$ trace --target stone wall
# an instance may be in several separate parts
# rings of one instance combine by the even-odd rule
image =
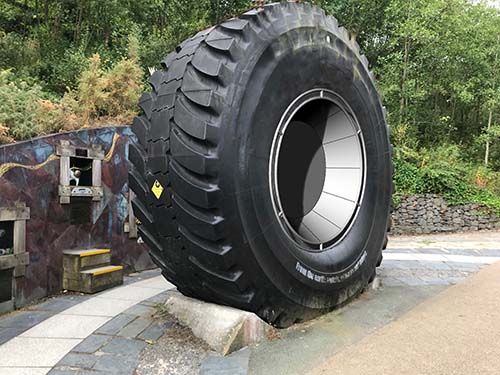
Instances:
[[[154,267],[144,246],[125,232],[126,224],[130,223],[128,199],[129,195],[128,182],[128,144],[135,138],[129,127],[106,127],[52,135],[0,147],[0,210],[15,209],[21,204],[31,213],[26,223],[24,249],[30,255],[25,274],[14,275],[13,288],[16,308],[30,302],[62,290],[63,250],[83,248],[110,248],[112,252],[112,264],[123,265],[128,272],[142,270]],[[99,166],[100,199],[83,203],[78,201],[67,204],[61,204],[61,174],[63,158],[59,155],[58,150],[63,143],[82,150],[89,147],[102,150],[103,158]]]
[[[473,231],[489,229],[500,229],[500,218],[485,207],[475,204],[460,205],[454,206],[448,204],[446,200],[437,195],[431,194],[411,196],[403,199],[393,212],[393,225],[392,234],[398,235],[409,234],[425,234],[445,232]]]

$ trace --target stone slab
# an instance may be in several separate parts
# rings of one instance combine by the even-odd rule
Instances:
[[[116,316],[97,330],[96,333],[110,335],[116,335],[121,329],[132,321],[136,318],[136,316],[127,314],[121,314]]]
[[[1,367],[2,375],[43,375],[47,374],[50,369],[51,368],[43,367],[32,367],[28,368],[8,367]]]
[[[72,352],[77,353],[88,353],[86,354],[94,353],[97,351],[108,342],[113,338],[110,336],[97,334],[93,334],[84,340],[74,348]]]
[[[142,341],[116,337],[111,340],[111,341],[101,348],[100,352],[106,353],[110,353],[119,354],[125,356],[131,356],[136,355],[145,348],[146,344]]]
[[[90,299],[82,303],[72,307],[62,312],[67,315],[84,315],[102,316],[113,317],[119,314],[130,307],[137,303],[136,301],[118,300],[115,299],[101,298],[102,294],[101,296]]]
[[[118,336],[126,337],[130,338],[134,338],[141,334],[147,328],[152,324],[152,320],[148,318],[144,317],[138,317],[119,331]]]
[[[92,316],[82,316],[58,314],[44,321],[20,335],[21,337],[58,338],[67,338],[84,339],[101,326],[110,320],[110,317]]]
[[[76,345],[81,341],[78,339],[63,339],[41,338],[17,337],[0,346],[0,354],[1,362],[0,373],[3,373],[1,367],[53,367]]]
[[[247,375],[248,371],[250,355],[250,348],[245,348],[226,357],[211,355],[203,361],[200,370],[199,375]]]
[[[192,330],[194,335],[205,341],[212,349],[222,355],[226,355],[249,345],[256,344],[265,340],[273,328],[252,313],[225,306],[222,306],[205,302],[184,296],[179,293],[172,293],[165,304],[167,311],[173,315]]]
[[[151,297],[159,293],[166,288],[160,289],[145,287],[140,287],[133,285],[135,286],[128,286],[127,289],[117,288],[113,290],[104,293],[99,297],[102,298],[138,302]]]

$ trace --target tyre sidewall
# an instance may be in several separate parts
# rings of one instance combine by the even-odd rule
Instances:
[[[232,177],[239,210],[236,215],[240,217],[244,235],[240,240],[249,246],[267,277],[284,293],[303,304],[305,295],[309,305],[314,304],[319,300],[328,299],[337,305],[339,301],[331,298],[331,291],[349,288],[351,294],[373,274],[385,235],[390,193],[390,160],[386,126],[380,100],[367,71],[358,58],[340,39],[325,31],[303,29],[281,35],[272,48],[264,50],[248,79],[244,94],[235,128],[231,131],[227,131],[223,156],[224,160],[235,160],[237,166]],[[301,249],[283,231],[274,212],[269,185],[269,160],[272,140],[282,115],[293,100],[305,92],[318,88],[328,89],[338,94],[347,102],[358,120],[364,139],[366,155],[366,184],[363,200],[352,226],[341,241],[322,252],[308,252]],[[299,48],[285,48],[277,55],[275,45],[286,45],[290,37],[305,41]],[[324,43],[326,35],[330,35],[331,44]]]

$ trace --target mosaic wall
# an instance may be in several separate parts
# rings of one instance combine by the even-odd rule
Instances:
[[[129,272],[152,268],[152,264],[143,245],[137,243],[137,239],[129,239],[128,233],[124,233],[124,226],[128,221],[127,146],[133,136],[129,127],[107,127],[59,134],[0,147],[0,208],[13,207],[23,203],[30,208],[30,218],[26,223],[26,250],[29,254],[29,263],[24,276],[15,278],[14,289],[16,307],[46,296],[60,292],[62,287],[62,253],[64,249],[112,248],[112,263],[125,266]],[[74,147],[89,147],[93,144],[100,145],[105,155],[102,164],[102,180],[103,196],[100,201],[91,203],[89,220],[75,220],[75,207],[71,204],[60,204],[59,193],[60,159],[56,154],[56,146],[67,140]]]

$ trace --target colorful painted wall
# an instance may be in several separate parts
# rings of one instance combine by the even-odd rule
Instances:
[[[24,275],[15,277],[13,291],[17,308],[37,299],[60,292],[62,287],[62,252],[66,249],[97,248],[112,248],[112,263],[125,266],[128,271],[138,271],[153,267],[145,248],[134,239],[129,239],[129,234],[124,232],[124,227],[128,220],[128,183],[127,172],[128,144],[134,136],[128,127],[106,127],[58,134],[0,147],[0,208],[12,208],[24,204],[29,208],[29,218],[26,222],[26,251],[29,255],[29,263],[26,267]],[[61,204],[59,194],[60,160],[55,149],[63,141],[68,141],[71,146],[82,147],[89,147],[93,144],[101,146],[104,153],[102,164],[102,181],[103,195],[100,201],[92,202],[91,219],[85,224],[71,224],[72,204]]]

